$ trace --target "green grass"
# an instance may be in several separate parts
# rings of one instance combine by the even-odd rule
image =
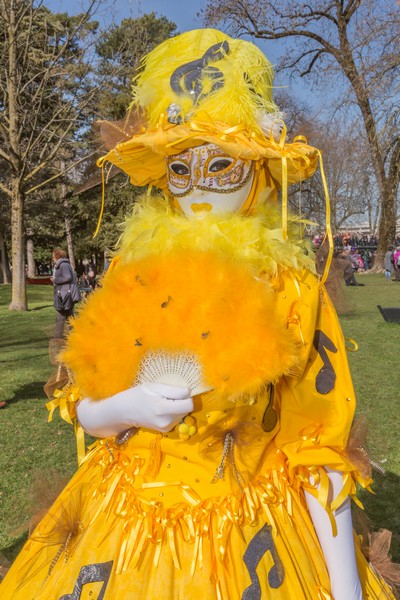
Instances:
[[[1,442],[0,463],[0,550],[6,558],[12,559],[20,547],[25,536],[29,520],[43,501],[34,490],[38,483],[38,479],[43,480],[44,495],[54,481],[56,472],[66,478],[70,477],[76,468],[75,440],[72,428],[58,417],[51,423],[47,423],[46,399],[42,387],[53,371],[48,356],[48,341],[52,334],[56,315],[53,305],[53,290],[51,286],[28,286],[28,298],[30,310],[26,312],[8,311],[11,294],[10,286],[2,285],[0,290],[0,399],[8,402],[6,409],[0,409],[0,438]]]
[[[76,469],[75,439],[72,428],[56,415],[52,423],[47,423],[46,399],[42,387],[52,371],[48,357],[48,340],[51,336],[55,318],[55,312],[52,305],[52,288],[48,286],[28,286],[29,311],[25,313],[8,311],[11,291],[9,286],[0,286],[0,400],[7,400],[8,407],[0,410],[0,438],[1,442],[0,465],[1,480],[0,493],[0,552],[11,561],[23,543],[30,518],[41,503],[41,499],[33,492],[35,479],[43,492],[59,477],[68,479]],[[362,492],[361,497],[375,528],[386,527],[395,532],[400,532],[400,448],[398,442],[398,432],[400,428],[400,409],[399,392],[400,376],[397,355],[400,337],[400,325],[385,323],[376,307],[378,303],[384,306],[400,306],[400,283],[386,284],[382,275],[359,275],[359,281],[366,283],[365,287],[346,288],[345,292],[350,309],[341,319],[345,335],[355,339],[359,345],[358,352],[348,354],[358,399],[357,413],[367,415],[369,423],[370,450],[373,457],[387,469],[386,476],[376,475],[376,495]],[[392,549],[394,557],[400,563],[400,540],[395,535]]]
[[[375,495],[361,491],[360,496],[374,529],[385,528],[393,531],[392,553],[395,560],[400,563],[400,446],[399,441],[400,419],[400,367],[399,360],[400,324],[385,322],[375,305],[400,307],[400,283],[394,282],[387,284],[381,274],[357,275],[359,283],[365,283],[365,287],[347,287],[345,293],[350,309],[346,314],[341,316],[341,323],[345,335],[356,340],[359,346],[358,351],[348,355],[354,384],[358,401],[357,414],[366,416],[368,421],[368,450],[370,458],[381,464],[387,470],[385,475],[374,472],[375,483],[373,487]]]

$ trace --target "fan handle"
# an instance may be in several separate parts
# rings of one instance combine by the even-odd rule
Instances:
[[[126,430],[120,433],[116,436],[116,440],[115,440],[117,445],[121,445],[130,439],[139,429],[138,427],[133,427],[131,428]]]

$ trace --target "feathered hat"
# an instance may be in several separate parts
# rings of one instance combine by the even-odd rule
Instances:
[[[133,100],[130,107],[130,114],[139,115],[137,130],[128,134],[121,125],[114,125],[114,133],[121,141],[97,162],[102,167],[107,160],[129,175],[132,183],[141,186],[150,184],[166,190],[167,186],[165,156],[177,154],[191,147],[213,142],[233,157],[255,161],[255,178],[250,197],[243,209],[248,210],[257,200],[261,190],[268,190],[270,198],[276,196],[276,189],[281,187],[283,206],[287,206],[287,185],[309,177],[314,173],[318,161],[317,150],[309,146],[303,137],[295,138],[292,143],[286,143],[286,130],[282,117],[272,99],[273,68],[263,53],[253,43],[232,38],[220,31],[212,29],[201,29],[187,32],[165,41],[147,55],[133,81]]]

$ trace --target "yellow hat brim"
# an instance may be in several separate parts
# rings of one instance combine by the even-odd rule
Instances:
[[[318,159],[317,150],[306,143],[305,138],[296,138],[292,143],[276,142],[272,137],[268,138],[255,133],[249,133],[242,125],[232,126],[217,122],[212,122],[206,118],[176,125],[168,123],[163,116],[158,126],[133,136],[130,140],[118,144],[115,148],[99,159],[97,163],[100,167],[107,161],[113,164],[129,175],[132,184],[140,186],[153,185],[163,189],[167,188],[165,157],[181,153],[189,148],[209,143],[213,143],[219,146],[229,155],[246,160],[262,161],[275,181],[281,186],[282,180],[282,159],[286,158],[288,184],[294,183],[312,176],[317,167]]]

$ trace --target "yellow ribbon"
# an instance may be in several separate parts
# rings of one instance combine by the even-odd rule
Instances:
[[[54,399],[47,403],[46,402],[46,407],[49,411],[48,422],[52,421],[54,411],[59,408],[61,417],[67,422],[71,424],[73,423],[72,419],[76,417],[76,403],[80,400],[79,389],[73,384],[69,383],[62,389],[56,389],[53,394]]]
[[[94,233],[93,234],[92,239],[96,238],[100,229],[102,219],[105,205],[105,175],[104,171],[105,157],[101,157],[97,162],[97,166],[101,167],[102,189],[101,207],[99,216],[96,228]]]
[[[288,197],[287,180],[288,182],[287,173],[287,157],[282,155],[282,200],[281,198],[282,204],[282,236],[285,241],[288,237],[287,233],[288,227]]]
[[[306,137],[302,135],[297,135],[299,136],[294,137],[293,141],[294,143],[299,142],[301,142],[307,144],[307,139]]]
[[[162,434],[157,434],[153,439],[150,445],[151,460],[149,460],[145,471],[143,475],[146,478],[151,479],[155,479],[158,474],[161,464],[162,455],[161,448],[161,444]]]
[[[81,465],[85,457],[85,434],[84,430],[76,418],[74,425],[76,440],[77,454],[78,466]]]
[[[344,339],[352,344],[352,346],[350,346],[346,344],[346,349],[350,352],[354,352],[358,351],[359,347],[357,342],[352,338],[348,337],[344,337],[346,338]]]
[[[293,282],[295,286],[297,293],[300,299],[302,298],[302,296],[300,286],[298,280],[296,276],[293,277]]]
[[[318,593],[319,597],[318,600],[332,600],[332,595],[323,588],[321,587],[318,588]]]
[[[340,492],[336,498],[332,501],[331,505],[332,511],[337,510],[343,503],[346,499],[348,497],[355,491],[353,479],[351,473],[347,472],[348,473],[343,473],[342,477],[343,481],[343,486]]]
[[[194,549],[191,567],[190,569],[190,573],[191,577],[193,577],[195,572],[198,560],[202,563],[202,539],[201,537],[198,533],[195,537],[194,542]],[[201,556],[201,561],[199,558],[200,554]]]
[[[296,450],[299,451],[302,447],[304,442],[310,442],[314,445],[319,445],[321,436],[323,434],[324,428],[322,424],[312,423],[302,429],[299,433],[300,440],[296,446]]]
[[[53,394],[53,400],[47,403],[46,407],[49,411],[48,422],[52,422],[54,411],[59,408],[61,418],[70,424],[74,424],[74,429],[76,438],[78,466],[81,465],[85,457],[85,448],[84,431],[76,418],[76,405],[80,398],[79,390],[73,383],[69,383],[62,389],[56,389]]]
[[[331,208],[328,187],[323,164],[322,156],[321,152],[317,150],[320,165],[320,169],[321,177],[323,185],[325,197],[326,213],[326,233],[328,241],[328,253],[326,262],[323,274],[321,280],[322,286],[327,280],[332,260],[334,246],[332,233],[331,226]]]
[[[168,539],[173,561],[175,568],[179,569],[180,571],[181,567],[177,553],[175,531],[176,533],[175,524],[172,525],[174,526],[169,526],[167,530]]]
[[[287,320],[287,324],[294,324],[299,326],[300,336],[303,345],[305,345],[305,341],[302,330],[301,325],[301,319],[299,313],[296,311],[289,315],[289,316]]]
[[[334,510],[331,503],[329,503],[330,481],[327,473],[323,467],[316,466],[316,467],[308,467],[308,476],[303,483],[304,488],[313,496],[317,499],[325,511],[329,519],[332,530],[332,534],[335,538],[337,534],[337,526],[334,514]],[[310,477],[312,477],[313,480],[311,484]]]
[[[183,495],[188,502],[193,506],[195,506],[201,502],[201,498],[194,491],[190,486],[186,485],[179,481],[175,482],[169,482],[161,481],[163,482],[158,482],[144,483],[139,489],[143,490],[148,489],[171,486],[175,487],[179,487]]]

